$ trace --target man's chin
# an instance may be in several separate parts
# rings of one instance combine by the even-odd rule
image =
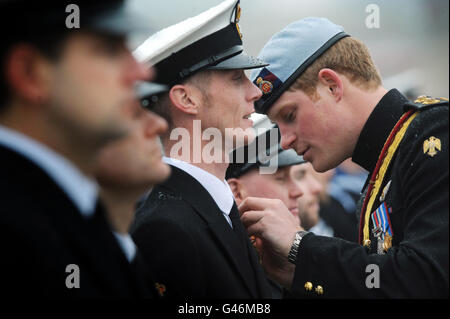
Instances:
[[[163,182],[168,179],[171,173],[171,169],[170,166],[165,163],[161,161],[160,164],[161,165],[155,165],[153,169],[155,169],[157,173],[158,174],[155,174],[153,179],[152,184],[158,184]]]
[[[102,147],[111,143],[121,140],[121,139],[127,137],[130,132],[130,128],[126,126],[117,126],[113,128],[112,127],[106,128],[96,134],[92,133],[90,134],[91,136],[90,140],[96,143],[98,147]]]

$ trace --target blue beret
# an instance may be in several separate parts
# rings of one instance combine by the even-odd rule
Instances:
[[[293,22],[272,37],[259,54],[259,58],[270,64],[261,70],[255,71],[251,74],[252,81],[263,91],[263,96],[255,104],[255,109],[257,113],[266,114],[270,108],[274,103],[316,59],[339,40],[350,35],[345,33],[342,26],[336,25],[324,18],[318,18],[312,17]]]

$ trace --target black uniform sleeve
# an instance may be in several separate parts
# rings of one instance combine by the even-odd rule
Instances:
[[[384,255],[370,254],[360,245],[335,238],[322,237],[309,234],[304,237],[300,245],[298,259],[292,289],[293,294],[298,297],[307,296],[318,296],[314,289],[320,285],[323,289],[323,297],[336,298],[361,298],[448,297],[448,274],[449,270],[448,255],[449,248],[448,225],[449,203],[448,106],[423,111],[412,123],[399,149],[392,177],[398,179],[402,189],[394,196],[400,196],[402,204],[401,229],[394,229],[402,239]],[[441,141],[441,147],[435,156],[428,156],[423,149],[423,142],[433,135]],[[367,288],[366,281],[373,271],[366,272],[366,267],[371,264],[379,266],[380,282],[379,288]],[[311,282],[314,288],[308,292],[304,287],[306,282]]]

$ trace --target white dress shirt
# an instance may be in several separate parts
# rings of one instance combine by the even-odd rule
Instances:
[[[231,210],[234,203],[234,199],[233,194],[228,184],[225,180],[221,180],[215,176],[208,172],[198,167],[183,161],[167,157],[163,157],[163,161],[168,164],[176,167],[182,170],[190,175],[194,178],[206,189],[222,212],[224,217],[230,226],[232,227],[232,223],[229,215]]]

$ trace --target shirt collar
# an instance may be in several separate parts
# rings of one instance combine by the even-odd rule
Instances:
[[[208,192],[214,200],[217,205],[222,212],[228,215],[229,214],[234,203],[234,198],[231,190],[228,184],[225,180],[221,180],[215,176],[208,172],[198,167],[183,161],[167,157],[163,157],[164,162],[168,164],[176,167],[184,171],[190,175],[198,181]]]
[[[0,125],[0,144],[22,155],[34,163],[47,173],[50,177],[66,194],[78,209],[84,217],[92,216],[95,210],[98,194],[98,187],[94,180],[87,177],[74,165],[68,160],[43,144],[7,127]]]
[[[397,90],[393,88],[383,96],[370,115],[361,132],[356,145],[352,158],[353,162],[359,165],[371,173],[375,167],[385,142],[393,128],[404,113],[403,108],[404,104],[409,101]]]

